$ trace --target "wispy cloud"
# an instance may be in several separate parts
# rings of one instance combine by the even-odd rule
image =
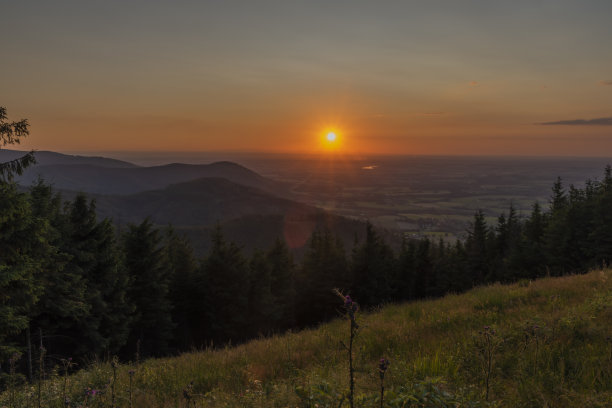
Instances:
[[[421,115],[426,116],[433,116],[442,115],[445,113],[440,111],[441,112],[422,112]]]
[[[538,123],[541,125],[558,125],[581,126],[612,126],[612,117],[603,117],[605,118],[585,119],[564,120],[560,121],[548,122]]]
[[[481,85],[476,81],[471,81],[469,84],[470,86],[475,87]]]
[[[600,85],[607,86],[612,86],[612,80],[602,80],[601,82],[600,80]]]

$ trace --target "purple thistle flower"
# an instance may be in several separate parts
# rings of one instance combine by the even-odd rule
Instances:
[[[379,361],[379,373],[381,381],[384,380],[385,374],[390,364],[389,360],[383,357]]]

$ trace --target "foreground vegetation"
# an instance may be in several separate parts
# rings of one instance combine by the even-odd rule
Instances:
[[[450,295],[438,300],[386,306],[372,313],[357,313],[359,331],[354,343],[355,407],[380,407],[380,358],[385,357],[391,362],[385,376],[384,407],[498,406],[503,407],[603,407],[612,404],[612,272],[606,268],[582,275],[526,281],[506,286],[498,284],[474,289],[462,295]],[[348,406],[349,375],[347,354],[341,342],[348,344],[350,325],[347,319],[338,319],[314,329],[256,340],[236,347],[187,353],[174,358],[152,359],[140,363],[118,364],[111,361],[97,362],[65,378],[61,363],[50,378],[40,385],[10,387],[0,398],[0,407],[37,407],[40,392],[40,405],[46,407],[76,406],[105,407],[121,407],[331,407]]]

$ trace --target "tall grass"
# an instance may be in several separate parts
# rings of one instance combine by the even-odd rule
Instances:
[[[360,314],[358,337],[353,345],[354,407],[469,406],[531,407],[612,407],[612,269],[577,276],[548,278],[519,285],[481,287],[461,295],[450,295],[438,300],[388,305],[375,312]],[[113,365],[112,361],[95,363],[67,378],[56,372],[40,385],[17,388],[0,396],[0,407],[34,407],[39,388],[43,407],[65,407],[66,399],[74,407],[85,404],[90,407],[182,407],[330,407],[347,406],[349,360],[341,341],[346,341],[347,321],[338,319],[314,329],[259,339],[239,346],[219,350],[202,349],[171,358],[149,360],[136,364]],[[484,354],[487,370],[483,370],[483,334],[484,326],[495,327],[495,344]],[[384,374],[384,394],[381,394],[380,359],[383,355],[391,362]]]

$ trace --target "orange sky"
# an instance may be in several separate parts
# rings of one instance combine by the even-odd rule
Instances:
[[[610,51],[612,3],[604,1],[531,2],[439,1],[426,2],[364,1],[258,2],[234,1],[212,4],[201,2],[108,2],[94,5],[71,1],[18,3],[2,6],[6,23],[0,26],[5,56],[0,79],[0,106],[7,106],[9,119],[29,118],[32,132],[20,147],[67,152],[108,151],[218,151],[315,152],[321,150],[321,134],[331,127],[337,130],[343,152],[405,154],[611,155],[612,149],[612,55]]]

